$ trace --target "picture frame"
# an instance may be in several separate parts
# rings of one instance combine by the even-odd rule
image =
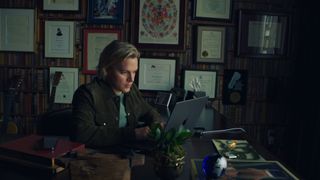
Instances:
[[[116,1],[112,0],[101,1],[95,0],[92,0],[88,1],[88,23],[101,24],[114,24],[119,25],[123,24],[124,18],[124,0],[120,0]]]
[[[249,10],[240,10],[239,13],[238,36],[237,51],[237,55],[241,57],[264,57],[268,58],[287,57],[289,48],[288,38],[290,35],[289,29],[290,23],[290,15],[286,13],[266,12],[257,11]]]
[[[134,2],[134,7],[135,15],[132,20],[132,33],[133,31],[132,42],[140,49],[159,51],[183,51],[185,48],[186,19],[186,2],[182,0],[158,1],[156,0],[138,0]]]
[[[43,0],[43,10],[46,11],[78,11],[79,9],[79,0],[58,0],[60,1],[54,0]]]
[[[222,103],[225,105],[242,105],[246,104],[247,95],[248,81],[248,70],[232,69],[225,69],[224,71],[223,82],[223,86]]]
[[[82,72],[85,74],[96,74],[96,66],[98,65],[99,61],[100,54],[107,44],[111,43],[114,40],[121,40],[121,38],[122,34],[120,29],[102,28],[85,28],[83,29],[84,43],[84,52],[83,56],[84,60],[83,62],[84,67]]]
[[[49,71],[50,77],[50,92],[52,88],[52,85],[53,77],[56,71],[58,71],[62,72],[61,78],[59,81],[59,83],[56,88],[54,103],[58,103],[69,104],[72,102],[73,95],[77,88],[78,88],[79,78],[78,68],[55,67],[54,67],[50,67]]]
[[[0,51],[4,51],[27,52],[34,52],[34,33],[35,25],[34,18],[35,14],[34,9],[22,9],[4,8],[0,8]]]
[[[74,39],[75,25],[73,21],[45,21],[45,57],[48,58],[73,58],[74,56]]]
[[[231,19],[232,5],[232,0],[194,0],[192,5],[193,9],[192,14],[192,19],[199,20],[205,20],[209,21],[214,20],[214,21],[221,20],[229,20]]]
[[[224,63],[225,55],[225,45],[226,29],[225,27],[211,26],[205,26],[197,25],[199,26],[195,26],[195,31],[196,37],[195,42],[196,46],[194,48],[194,58],[197,63]]]
[[[168,58],[148,57],[141,57],[139,61],[138,87],[141,90],[147,90],[166,91],[170,91],[175,85],[176,62],[177,60],[173,58]]]
[[[186,91],[190,91],[195,92],[200,91],[205,92],[207,97],[208,96],[210,99],[214,99],[216,96],[216,92],[217,86],[216,88],[217,82],[217,71],[200,70],[190,69],[185,69],[183,75],[183,87]]]

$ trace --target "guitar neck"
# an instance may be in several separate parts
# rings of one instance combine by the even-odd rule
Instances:
[[[51,94],[49,98],[49,101],[48,110],[52,110],[53,108],[55,98],[56,88],[54,85],[51,90]]]

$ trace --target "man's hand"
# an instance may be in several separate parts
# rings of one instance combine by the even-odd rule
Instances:
[[[142,140],[147,139],[148,135],[150,132],[150,128],[147,126],[139,128],[137,128],[135,129],[135,133],[137,140]]]

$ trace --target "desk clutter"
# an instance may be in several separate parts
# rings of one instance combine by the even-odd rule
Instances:
[[[295,180],[299,179],[292,173],[283,165],[278,161],[265,160],[248,142],[247,140],[240,140],[232,139],[234,140],[222,139],[212,139],[212,143],[214,144],[217,153],[216,156],[226,158],[228,164],[223,168],[223,173],[216,177],[208,177],[208,174],[216,174],[208,172],[211,165],[211,171],[214,172],[218,162],[208,163],[208,158],[210,155],[205,157],[204,159],[192,158],[190,159],[191,163],[191,172],[192,180],[205,180],[209,178],[220,179],[278,179]]]

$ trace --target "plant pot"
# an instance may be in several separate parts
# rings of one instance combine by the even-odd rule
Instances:
[[[168,159],[167,156],[163,155],[164,156],[157,156],[154,160],[154,170],[157,176],[161,179],[169,180],[173,180],[177,178],[178,176],[182,174],[185,162],[184,160],[184,156],[182,157],[176,158],[175,160],[171,159]]]

